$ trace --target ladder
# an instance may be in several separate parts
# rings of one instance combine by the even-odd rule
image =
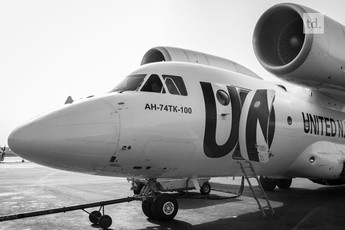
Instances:
[[[255,171],[251,162],[247,161],[238,161],[236,162],[240,164],[241,169],[246,180],[253,195],[253,197],[256,201],[262,213],[263,218],[267,218],[265,211],[266,210],[270,210],[272,216],[273,214],[274,216],[274,211],[269,201],[265,192]],[[250,178],[254,178],[257,182],[259,186],[260,191],[258,191],[262,194],[257,195],[250,181]],[[266,201],[266,205],[261,204],[259,199],[263,199]]]

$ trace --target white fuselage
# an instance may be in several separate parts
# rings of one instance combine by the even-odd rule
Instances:
[[[241,175],[235,152],[247,159],[243,146],[251,147],[251,140],[244,138],[250,130],[249,125],[256,130],[254,148],[263,154],[263,159],[253,162],[258,174],[279,177],[298,177],[336,179],[342,172],[345,153],[345,114],[340,111],[342,105],[307,89],[296,87],[285,89],[280,86],[234,72],[195,64],[173,62],[144,65],[132,74],[146,74],[145,81],[154,73],[162,79],[162,75],[170,75],[179,76],[183,79],[188,95],[171,95],[164,82],[165,93],[146,92],[141,90],[116,92],[68,104],[54,111],[41,116],[15,130],[9,137],[9,145],[14,152],[26,159],[45,165],[61,169],[108,176],[154,178],[183,178],[229,176]],[[257,90],[264,92],[273,100],[268,103],[268,123],[246,124],[247,117],[242,117],[251,92]],[[235,99],[230,96],[230,103],[223,106],[217,98],[219,90],[229,92],[229,87],[238,94],[241,106],[239,111],[234,111],[232,106]],[[216,136],[213,145],[205,144],[205,137]],[[210,115],[206,106],[208,102],[211,109],[215,106],[216,114]],[[206,120],[216,125],[215,130],[206,127]],[[242,115],[236,124],[232,123],[235,114]],[[213,92],[214,102],[204,98]],[[253,101],[254,110],[260,107],[260,102]],[[219,150],[209,146],[219,146]],[[228,148],[221,148],[227,145],[233,145]],[[209,91],[202,87],[204,83]],[[248,96],[241,97],[241,92]]]

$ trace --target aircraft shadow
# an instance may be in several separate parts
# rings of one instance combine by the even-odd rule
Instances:
[[[159,222],[154,220],[148,219],[148,221],[160,226],[144,228],[147,229],[156,229],[160,230],[173,229],[206,229],[239,229],[254,230],[258,229],[301,230],[314,229],[312,230],[345,229],[345,214],[344,210],[345,198],[345,186],[332,186],[334,187],[306,188],[292,188],[285,190],[278,189],[272,192],[266,192],[274,209],[275,213],[273,217],[267,209],[266,213],[268,218],[264,219],[260,210],[243,214],[239,213],[240,215],[223,218],[213,221],[196,225],[183,221],[175,220],[167,222]],[[187,210],[222,204],[236,202],[243,202],[243,205],[248,205],[241,197],[233,199],[221,199],[215,200],[203,198],[196,193],[191,193],[184,199],[179,199],[179,208]],[[251,192],[246,185],[242,196],[252,197]],[[236,191],[240,187],[237,185],[228,186]],[[232,209],[231,204],[229,204],[229,210]],[[216,195],[222,198],[224,196]]]
[[[180,197],[178,195],[177,197],[179,201],[179,209],[185,210],[213,206],[218,204],[222,204],[236,202],[240,202],[240,201],[235,194],[222,194],[224,195],[218,194],[211,194],[207,196],[198,193],[192,192],[194,193],[188,193],[188,195],[184,197]]]

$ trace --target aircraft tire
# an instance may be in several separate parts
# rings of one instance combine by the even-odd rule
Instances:
[[[154,218],[154,217],[151,210],[153,201],[152,202],[152,198],[149,198],[142,201],[142,210],[145,215],[149,218],[152,218],[150,219]]]
[[[280,179],[276,180],[276,182],[277,186],[281,189],[289,189],[292,183],[292,179]]]
[[[211,191],[211,185],[207,182],[203,183],[203,184],[200,189],[200,193],[203,195],[209,195]]]
[[[111,217],[107,215],[104,215],[100,217],[98,225],[102,228],[104,229],[108,229],[111,225],[112,223],[112,219]]]
[[[260,176],[259,181],[260,179],[261,186],[263,187],[264,191],[273,191],[275,188],[277,184],[276,184],[275,180],[273,180],[269,178],[264,176]]]
[[[90,222],[94,224],[98,224],[99,220],[99,219],[102,215],[101,212],[97,211],[94,211],[89,214],[89,218]]]
[[[156,220],[163,221],[167,221],[171,220],[176,216],[178,209],[178,203],[175,197],[171,195],[167,194],[161,194],[154,198],[151,209],[153,215]]]

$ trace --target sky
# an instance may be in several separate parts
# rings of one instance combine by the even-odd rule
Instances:
[[[7,145],[7,139],[11,131],[21,124],[40,114],[62,105],[70,94],[75,99],[109,91],[128,74],[140,66],[141,58],[149,48],[159,46],[170,46],[190,49],[226,58],[242,64],[266,79],[272,79],[272,75],[262,68],[254,54],[252,46],[252,34],[257,20],[269,7],[284,1],[260,0],[113,0],[0,0],[0,104],[1,108],[0,119],[0,146]],[[345,0],[301,0],[292,2],[310,7],[340,22],[345,25]]]

